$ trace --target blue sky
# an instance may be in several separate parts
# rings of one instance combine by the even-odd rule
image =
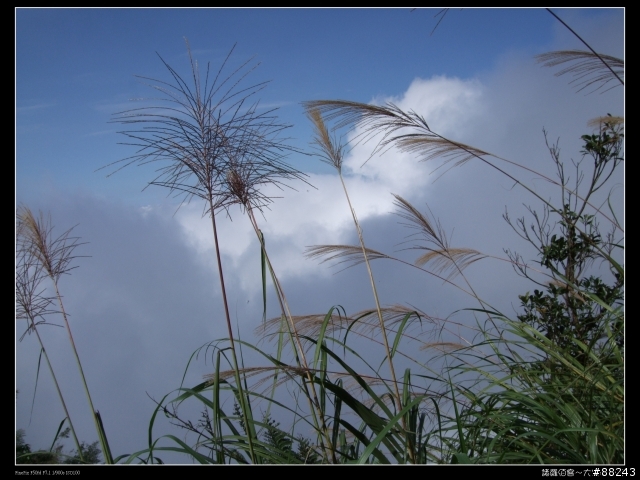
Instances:
[[[310,131],[299,104],[306,99],[336,98],[367,102],[374,98],[400,94],[416,77],[425,79],[438,75],[468,79],[490,74],[507,55],[531,56],[551,49],[554,41],[571,35],[545,10],[451,10],[434,34],[436,10],[379,9],[315,10],[151,9],[19,9],[16,16],[17,118],[18,190],[26,194],[51,180],[66,187],[82,185],[108,195],[121,179],[107,181],[93,171],[123,156],[113,138],[118,126],[107,123],[110,115],[130,106],[129,99],[149,97],[152,92],[133,75],[157,78],[167,74],[156,52],[174,67],[188,68],[184,38],[188,38],[195,58],[218,66],[234,44],[238,43],[232,60],[242,62],[255,55],[261,64],[252,77],[255,81],[272,80],[262,95],[262,104],[280,106],[280,118],[295,127],[290,132],[300,146],[307,146]],[[566,11],[567,21],[578,14],[586,24],[612,13],[599,10]],[[602,41],[604,48],[613,48],[614,39]],[[319,163],[309,162],[309,170]]]
[[[88,379],[116,456],[146,447],[146,426],[154,405],[146,394],[159,398],[178,386],[190,354],[206,340],[226,336],[223,324],[210,321],[221,309],[207,221],[201,220],[202,206],[194,202],[177,210],[178,202],[157,186],[141,191],[153,176],[153,167],[129,167],[107,178],[110,169],[99,169],[132,154],[112,117],[125,109],[154,103],[154,91],[134,75],[168,81],[168,73],[158,55],[188,79],[189,67],[185,36],[199,65],[218,67],[235,44],[229,65],[233,67],[255,56],[260,65],[249,77],[251,82],[271,81],[259,96],[263,108],[277,107],[280,120],[293,126],[287,131],[292,147],[311,153],[312,130],[299,102],[332,98],[377,103],[391,102],[422,114],[434,131],[553,176],[553,168],[544,144],[543,127],[552,141],[559,137],[567,159],[579,157],[580,135],[587,133],[586,121],[601,114],[624,115],[623,88],[587,94],[569,84],[571,77],[554,77],[555,70],[538,66],[533,55],[553,50],[585,47],[544,9],[451,9],[435,31],[438,9],[86,9],[16,9],[16,201],[49,212],[61,232],[74,225],[84,242],[78,266],[62,285]],[[390,151],[367,162],[373,145],[355,145],[344,162],[347,181],[370,248],[398,251],[407,233],[398,226],[390,193],[400,194],[421,208],[427,204],[459,244],[499,256],[505,248],[519,248],[530,254],[501,218],[506,206],[518,218],[533,201],[504,178],[473,162],[436,179],[442,170],[430,175],[437,164],[421,163],[409,155]],[[320,313],[339,303],[350,313],[371,306],[364,270],[356,268],[340,273],[303,256],[306,245],[357,242],[337,177],[329,167],[309,155],[292,154],[287,161],[307,174],[314,189],[301,184],[283,192],[261,221],[273,259],[296,314]],[[229,288],[239,328],[248,336],[261,319],[258,248],[247,221],[236,215],[221,226],[223,260],[229,267]],[[41,375],[31,422],[30,415],[37,360],[36,339],[29,337],[16,347],[17,428],[25,428],[28,442],[39,448],[49,444],[62,417],[48,377]],[[624,58],[624,9],[564,9],[556,12],[598,52]],[[378,281],[384,304],[414,304],[443,318],[463,306],[453,292],[426,294],[424,283],[392,266],[380,265]],[[508,268],[492,265],[469,272],[487,294],[512,314],[528,285]],[[80,394],[62,330],[50,327],[50,348],[72,398],[82,439],[93,442],[94,432]],[[537,175],[522,177],[542,195],[557,195]],[[196,383],[209,369],[203,363],[187,378]],[[623,187],[612,198],[622,213]],[[22,334],[23,325],[16,324],[16,339]],[[612,182],[623,186],[621,173]]]

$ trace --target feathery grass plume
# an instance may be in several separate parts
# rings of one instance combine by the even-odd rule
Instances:
[[[457,351],[467,347],[467,345],[457,342],[430,342],[426,343],[420,347],[421,350],[425,350],[432,349],[442,352],[442,353],[447,352]]]
[[[53,281],[57,282],[61,275],[68,273],[78,266],[72,266],[71,262],[75,259],[74,250],[84,244],[79,242],[79,237],[70,237],[73,227],[64,232],[56,238],[53,238],[53,227],[50,215],[46,217],[41,211],[37,219],[27,206],[19,206],[17,214],[19,224],[18,231],[18,246],[22,253],[28,256],[31,265],[39,265]]]
[[[237,140],[240,148],[227,149],[224,176],[221,187],[223,191],[227,191],[227,198],[223,204],[226,208],[233,204],[238,204],[246,211],[250,209],[261,211],[271,203],[275,197],[269,196],[261,189],[266,186],[276,186],[281,192],[285,188],[296,190],[289,183],[293,181],[301,181],[310,186],[307,175],[288,164],[285,160],[290,153],[294,152],[300,154],[304,153],[286,144],[286,139],[279,137],[279,133],[291,125],[278,124],[274,115],[269,121],[254,122],[256,115],[252,112],[247,122],[247,127],[238,136]]]
[[[441,166],[456,161],[451,168],[462,165],[472,159],[476,158],[497,171],[530,193],[551,208],[556,209],[551,203],[526,184],[491,160],[493,158],[519,169],[532,173],[550,183],[561,186],[557,181],[524,165],[468,145],[443,137],[431,129],[424,118],[413,111],[405,112],[391,102],[383,106],[378,106],[343,100],[315,100],[302,103],[307,112],[318,110],[324,119],[337,121],[334,128],[350,127],[354,130],[357,126],[361,131],[353,138],[358,143],[366,143],[379,135],[383,135],[373,150],[369,158],[373,157],[376,153],[382,153],[395,145],[402,151],[419,154],[424,161],[439,157],[445,159]],[[591,207],[619,229],[623,230],[619,223],[601,211],[598,207],[588,203]]]
[[[547,201],[515,177],[490,161],[487,157],[492,157],[519,168],[535,174],[551,183],[558,184],[554,180],[525,166],[474,147],[445,138],[432,130],[425,119],[414,111],[406,112],[390,102],[383,106],[379,106],[343,100],[316,100],[302,103],[308,113],[317,110],[321,115],[317,118],[336,121],[335,129],[346,127],[361,129],[354,139],[358,143],[366,143],[378,135],[382,135],[369,158],[373,157],[376,153],[382,153],[395,145],[402,151],[420,154],[424,161],[440,157],[444,158],[444,165],[455,160],[454,166],[460,166],[475,157],[520,185],[542,201]]]
[[[446,279],[449,283],[458,275],[462,277],[470,293],[479,303],[482,309],[493,308],[484,301],[476,292],[471,284],[463,273],[464,268],[487,256],[476,250],[467,248],[451,248],[446,235],[439,221],[434,222],[415,208],[412,204],[400,196],[393,193],[395,198],[394,205],[399,208],[398,215],[409,222],[406,226],[419,231],[411,236],[420,235],[427,245],[433,245],[437,248],[422,245],[411,247],[415,249],[428,251],[415,261],[416,265],[421,267],[430,263],[433,267],[430,271],[437,275],[449,272]]]
[[[324,257],[320,263],[323,263],[335,260],[341,260],[334,265],[345,263],[349,264],[344,268],[350,268],[365,262],[362,246],[340,245],[317,245],[308,247],[307,246],[305,256],[311,259]],[[381,252],[369,248],[365,248],[368,260],[385,259],[392,258]]]
[[[337,273],[365,262],[361,246],[351,245],[316,245],[306,247],[305,254],[308,258],[315,258],[328,257],[320,262],[342,259],[331,266],[339,265],[345,263],[346,265],[343,269],[338,271]],[[383,259],[391,260],[419,270],[429,275],[437,278],[468,295],[473,296],[475,295],[451,280],[431,270],[428,270],[414,263],[408,262],[400,258],[389,255],[372,249],[366,248],[367,253],[370,255],[370,260]],[[500,260],[512,262],[511,260],[495,257]]]
[[[603,116],[596,117],[588,121],[587,124],[590,127],[601,131],[607,128],[624,124],[624,117],[607,115]]]
[[[316,314],[297,316],[292,317],[298,333],[309,338],[317,338],[322,329],[325,336],[333,336],[339,332],[352,331],[356,332],[366,330],[370,333],[379,328],[377,310],[364,310],[352,316],[345,316],[333,312],[329,318],[324,314]],[[383,317],[386,324],[393,325],[399,323],[405,315],[412,313],[421,318],[424,314],[400,305],[382,308]],[[264,339],[275,336],[282,332],[283,327],[279,317],[268,320],[264,325],[255,328],[255,334]],[[370,338],[368,333],[367,338]]]
[[[432,316],[414,307],[396,304],[382,309],[385,325],[390,333],[395,335],[394,350],[395,355],[399,355],[421,368],[431,372],[435,375],[440,375],[432,367],[422,359],[416,357],[414,353],[401,351],[396,343],[399,338],[404,338],[418,344],[420,349],[427,349],[431,345],[442,343],[462,345],[462,341],[466,341],[460,334],[460,328],[472,331],[467,325],[456,322],[451,319],[443,319]],[[344,335],[343,342],[344,344],[348,335],[356,334],[376,343],[383,344],[377,339],[379,328],[376,310],[363,310],[349,318],[350,323],[343,326]],[[442,338],[443,333],[458,341],[444,341],[435,339]]]
[[[411,237],[421,236],[427,244],[433,244],[436,248],[416,246],[412,249],[428,250],[415,261],[418,266],[423,266],[430,263],[434,266],[434,271],[442,275],[448,270],[450,271],[447,278],[451,280],[456,276],[461,274],[464,269],[473,263],[486,257],[479,251],[468,248],[452,248],[440,223],[431,221],[428,217],[419,211],[405,199],[398,195],[393,195],[396,199],[394,203],[399,209],[398,215],[409,222],[406,226],[419,231]]]
[[[16,301],[16,320],[25,319],[28,323],[27,328],[18,341],[22,341],[27,333],[35,333],[53,381],[67,420],[80,459],[84,461],[82,450],[69,412],[47,351],[39,332],[38,326],[46,323],[45,316],[56,312],[50,308],[55,299],[43,296],[43,288],[40,283],[47,277],[43,272],[43,267],[33,256],[32,251],[25,246],[25,225],[19,215],[17,227],[17,248],[15,293]]]
[[[449,248],[446,250],[432,250],[422,255],[416,260],[416,264],[422,266],[431,263],[435,272],[443,273],[447,270],[452,270],[447,278],[451,279],[460,274],[468,266],[486,257],[479,252],[473,249],[465,248]]]
[[[142,128],[119,132],[132,140],[123,144],[138,147],[137,154],[109,164],[118,168],[110,175],[129,165],[142,165],[159,162],[158,175],[148,184],[163,186],[188,201],[195,197],[201,198],[209,204],[205,214],[236,200],[230,200],[226,176],[230,168],[241,163],[240,158],[252,160],[251,165],[259,171],[259,178],[253,177],[252,185],[277,182],[277,176],[303,178],[303,174],[285,164],[282,160],[285,152],[293,150],[278,135],[290,125],[278,123],[273,109],[258,113],[258,101],[251,103],[251,98],[267,86],[267,81],[244,87],[240,84],[258,65],[250,59],[225,76],[225,68],[234,50],[234,46],[214,76],[208,63],[203,83],[198,63],[193,59],[188,42],[187,44],[193,82],[192,87],[169,65],[159,56],[172,78],[172,83],[140,76],[139,78],[155,83],[148,85],[162,94],[158,105],[127,110],[115,115],[113,122]]]
[[[53,227],[50,216],[45,217],[41,211],[37,218],[27,206],[20,206],[17,213],[18,221],[20,226],[18,230],[20,234],[18,245],[19,251],[28,258],[28,263],[36,269],[41,268],[50,279],[55,290],[55,294],[68,335],[94,421],[99,440],[107,463],[113,463],[103,427],[99,421],[94,407],[80,359],[73,337],[59,289],[59,281],[60,277],[76,267],[71,265],[72,261],[79,257],[74,254],[75,249],[80,246],[79,237],[70,236],[73,227],[55,238],[53,234]]]
[[[435,228],[432,224],[434,223],[428,217],[424,215],[409,202],[399,195],[393,194],[395,199],[394,204],[400,211],[396,214],[410,223],[404,225],[417,230],[425,239],[427,243],[434,244],[440,250],[446,251],[449,247],[448,240],[440,222],[435,222]]]
[[[307,113],[315,128],[315,136],[313,143],[319,151],[321,161],[332,166],[340,173],[342,172],[342,165],[344,154],[344,145],[340,142],[336,142],[336,139],[331,137],[327,128],[318,109],[310,109]]]
[[[606,86],[611,82],[615,83],[608,90],[617,86],[624,85],[624,60],[612,56],[581,50],[562,50],[541,54],[536,56],[537,61],[546,67],[552,67],[570,64],[554,74],[560,76],[571,73],[574,78],[570,83],[580,87],[577,91],[581,91],[595,84],[594,92]]]
[[[414,153],[419,151],[424,161],[440,156],[446,157],[446,162],[457,160],[456,164],[461,164],[472,158],[489,154],[476,148],[444,138],[432,131],[424,118],[413,111],[405,112],[392,103],[388,103],[384,106],[378,106],[343,100],[316,100],[302,103],[315,125],[318,119],[324,123],[323,118],[327,121],[337,120],[335,129],[357,125],[362,131],[354,138],[359,143],[365,143],[378,135],[383,134],[372,152],[370,158],[376,154],[385,151],[394,144],[404,151]],[[315,143],[320,144],[331,139],[328,135],[317,134]],[[327,153],[331,152],[331,146],[325,145],[322,149]],[[404,129],[411,129],[411,133],[399,133]]]
[[[326,319],[326,314],[313,314],[311,315],[292,316],[292,320],[299,335],[315,338]],[[276,338],[283,333],[287,333],[283,328],[281,317],[276,317],[268,320],[263,324],[254,329],[255,335],[264,339],[269,337]],[[337,313],[332,313],[330,320],[327,322],[326,331],[330,334],[344,327],[351,319]],[[287,336],[284,341],[289,341]]]
[[[351,203],[350,199],[342,173],[342,166],[343,144],[335,145],[331,138],[320,110],[322,109],[310,104],[313,102],[305,102],[304,105],[308,116],[314,126],[315,132],[314,143],[320,151],[320,156],[325,163],[332,164],[337,171],[353,218],[354,223],[359,239],[363,257],[368,273],[379,319],[381,332],[386,352],[386,357],[389,367],[396,396],[397,408],[403,410],[402,398],[400,392],[393,362],[393,357],[385,327],[379,299],[364,240],[362,230],[355,211]],[[406,428],[405,420],[403,416],[402,420],[403,428]]]
[[[25,331],[18,341],[22,341],[26,335],[34,332],[36,326],[47,323],[45,317],[48,315],[57,313],[52,307],[56,298],[44,296],[44,288],[40,285],[46,278],[40,265],[32,260],[28,251],[20,250],[20,246],[17,253],[16,264],[15,294],[16,298],[16,319],[22,319],[27,320],[28,325]],[[18,244],[20,241],[20,233],[18,233]]]
[[[558,182],[515,162],[497,156],[478,148],[448,139],[433,131],[423,117],[412,110],[407,113],[392,103],[386,103],[385,107],[344,100],[316,100],[302,102],[307,112],[317,110],[326,121],[336,121],[335,129],[349,127],[354,129],[358,127],[361,131],[353,138],[358,143],[366,143],[378,135],[382,135],[369,158],[390,148],[395,145],[402,151],[420,154],[423,162],[440,156],[445,159],[443,165],[455,160],[455,166],[461,165],[473,158],[477,158],[526,188],[528,187],[511,175],[490,162],[486,157],[490,156],[538,175],[552,183]]]
[[[385,326],[388,326],[389,330],[395,333],[401,332],[406,333],[406,327],[402,324],[406,324],[407,320],[412,319],[421,324],[423,320],[431,324],[438,323],[437,319],[413,307],[403,305],[395,304],[382,309]],[[373,337],[379,326],[375,320],[376,311],[368,309],[358,312],[352,316],[352,323],[350,326],[352,330],[357,328],[370,333]]]

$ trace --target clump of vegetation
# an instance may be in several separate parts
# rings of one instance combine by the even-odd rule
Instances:
[[[51,447],[49,451],[32,451],[30,445],[26,443],[24,430],[20,429],[16,431],[16,464],[97,464],[101,463],[100,456],[101,452],[98,446],[98,440],[90,444],[82,442],[79,448],[68,453],[64,451],[64,446],[59,440],[63,438],[68,438],[71,430],[69,426],[62,431],[63,421]]]

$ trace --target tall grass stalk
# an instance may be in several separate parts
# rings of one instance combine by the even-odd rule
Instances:
[[[42,292],[38,292],[42,279],[42,266],[34,260],[30,250],[25,248],[23,241],[24,230],[24,223],[19,218],[17,229],[17,240],[18,250],[16,284],[16,302],[17,306],[16,319],[25,319],[28,323],[27,329],[20,340],[22,340],[27,333],[34,332],[40,345],[41,353],[44,357],[66,417],[80,459],[84,461],[82,450],[67,406],[48,354],[38,328],[39,324],[44,323],[44,316],[53,312],[49,308],[52,302],[50,298],[43,297]]]
[[[402,398],[400,392],[393,362],[393,358],[383,317],[379,299],[362,232],[355,210],[352,205],[342,173],[343,151],[343,145],[339,144],[334,144],[318,109],[313,107],[307,109],[307,113],[315,128],[315,137],[314,142],[320,151],[322,161],[333,166],[336,170],[340,179],[359,239],[364,261],[366,265],[376,308],[390,372],[395,392],[398,412],[403,409]],[[406,428],[404,417],[402,417],[403,428]]]
[[[255,67],[247,61],[225,78],[221,76],[233,49],[229,53],[215,76],[210,80],[210,68],[208,64],[203,86],[198,65],[191,55],[191,50],[187,42],[187,47],[193,80],[193,86],[189,86],[181,76],[160,57],[173,79],[172,83],[151,79],[155,84],[151,87],[164,95],[163,99],[169,106],[164,108],[159,106],[122,111],[114,121],[127,125],[145,124],[145,129],[122,131],[138,149],[137,155],[115,162],[122,164],[118,169],[135,163],[164,162],[160,175],[149,183],[166,187],[189,201],[193,197],[198,197],[205,201],[204,213],[210,217],[222,298],[234,372],[238,373],[240,369],[229,311],[217,230],[216,213],[227,204],[227,192],[223,190],[221,178],[225,169],[228,152],[243,147],[241,138],[244,129],[258,126],[265,121],[255,114],[255,106],[244,107],[250,96],[263,88],[265,84],[258,84],[236,91],[237,86]],[[237,373],[236,384],[244,423],[251,429],[250,408],[242,388],[242,381]],[[254,433],[250,430],[248,436],[250,458],[255,462],[256,458],[253,447]]]
[[[254,214],[254,208],[261,210],[261,203],[262,197],[254,198],[251,187],[255,182],[257,168],[253,166],[255,158],[236,157],[227,174],[228,188],[237,201],[246,212],[257,238],[261,245],[262,257],[270,273],[274,286],[283,317],[287,319],[289,333],[292,337],[296,363],[306,371],[307,384],[303,382],[304,393],[309,404],[310,410],[316,429],[319,433],[321,447],[326,457],[331,455],[335,461],[335,450],[330,439],[327,424],[321,407],[309,364],[284,291],[273,267],[265,245],[264,238]],[[276,170],[270,174],[277,174]]]
[[[73,253],[76,247],[80,245],[78,237],[70,237],[71,228],[56,238],[52,238],[53,230],[50,217],[46,218],[42,213],[36,218],[28,207],[22,205],[18,212],[18,221],[22,226],[21,230],[23,243],[22,248],[44,271],[51,281],[65,326],[80,375],[84,390],[87,398],[106,463],[113,463],[103,427],[100,422],[90,394],[89,389],[64,306],[59,288],[59,280],[62,275],[67,273],[74,268],[70,264],[76,257]]]

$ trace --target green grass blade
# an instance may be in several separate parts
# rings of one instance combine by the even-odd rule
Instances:
[[[339,422],[356,437],[363,445],[368,446],[370,442],[366,435],[354,426],[345,420],[343,419]],[[383,464],[389,464],[390,462],[382,452],[378,449],[373,449],[372,454]]]
[[[261,230],[258,230],[259,234],[259,239],[261,243],[261,276],[262,284],[263,306],[263,324],[266,323],[267,303],[267,295],[266,274],[266,270],[265,245],[265,241],[263,233]]]
[[[391,351],[391,357],[393,358],[395,354],[401,339],[402,339],[405,327],[410,317],[415,314],[421,323],[421,316],[416,312],[410,312],[406,314],[401,322],[395,337],[393,343]]]
[[[60,423],[53,441],[51,446],[49,450],[49,452],[53,452],[53,450],[55,446],[56,441],[57,441],[60,434],[62,430],[62,428],[67,418],[65,417]]]
[[[366,463],[367,459],[378,446],[382,442],[386,439],[392,428],[394,428],[404,415],[423,400],[424,396],[419,396],[403,407],[403,409],[395,416],[388,421],[384,427],[366,447],[358,461],[361,464]]]

